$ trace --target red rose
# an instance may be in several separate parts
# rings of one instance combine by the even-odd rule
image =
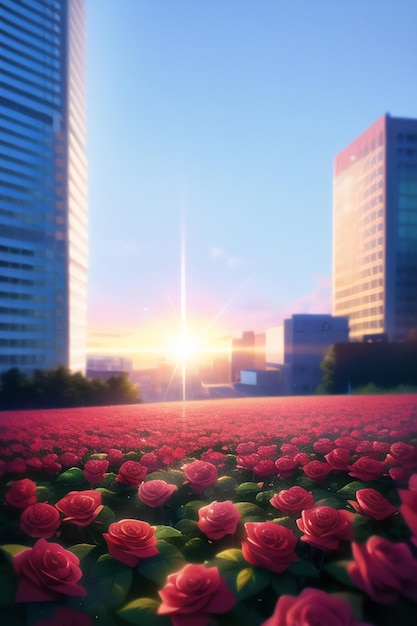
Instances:
[[[216,466],[208,462],[197,460],[184,466],[183,470],[188,483],[193,490],[197,491],[202,491],[217,481],[218,473]]]
[[[23,509],[30,505],[35,503],[37,498],[36,494],[37,488],[36,483],[27,478],[14,481],[5,496],[6,503],[11,506],[21,509]]]
[[[199,518],[198,527],[209,539],[218,540],[229,534],[234,534],[240,519],[240,514],[236,506],[230,501],[219,502],[215,501],[208,505],[200,508],[198,512]]]
[[[287,456],[283,456],[275,461],[275,466],[278,474],[282,479],[292,476],[298,464],[295,462],[293,457]]]
[[[391,503],[376,490],[372,488],[364,488],[366,489],[361,489],[356,492],[356,501],[349,500],[348,501],[357,512],[369,518],[377,520],[383,520],[395,513],[396,509]]]
[[[415,474],[410,477],[408,490],[400,489],[398,491],[402,503],[399,509],[401,514],[409,528],[413,536],[412,540],[417,546],[417,474]]]
[[[301,518],[296,520],[297,526],[304,534],[300,539],[322,550],[334,550],[338,548],[340,541],[345,540],[351,540],[353,537],[353,525],[354,514],[348,511],[335,509],[329,506],[319,506],[314,508],[302,511]]]
[[[268,477],[276,474],[277,472],[274,460],[266,459],[260,459],[258,463],[251,469],[257,476],[262,477]]]
[[[351,457],[350,450],[342,447],[343,448],[335,448],[329,453],[325,455],[325,459],[331,468],[337,470],[347,471],[349,468]]]
[[[269,445],[259,446],[257,450],[257,452],[262,459],[272,459],[276,456],[277,452],[277,447],[274,443]]]
[[[288,515],[292,515],[299,514],[302,510],[312,508],[314,505],[314,499],[312,493],[299,486],[294,486],[286,490],[282,490],[278,493],[274,495],[270,502],[272,506]]]
[[[267,568],[277,573],[281,573],[288,568],[291,562],[299,561],[295,551],[297,540],[292,530],[273,522],[249,522],[244,525],[248,537],[242,542],[242,554],[245,560],[252,565]]]
[[[42,459],[42,468],[46,473],[51,474],[58,474],[62,470],[62,466],[59,462],[59,458],[57,454],[52,453],[45,455]]]
[[[249,455],[255,452],[257,448],[257,446],[254,442],[250,441],[250,442],[239,443],[236,449],[237,454],[245,455]]]
[[[262,626],[307,626],[311,625],[320,626],[367,626],[358,622],[353,617],[350,605],[341,598],[331,595],[319,589],[305,588],[298,597],[285,595],[280,597],[277,603],[273,614],[269,619],[264,622]]]
[[[158,609],[158,614],[163,615],[169,614],[172,622],[173,626],[207,626],[212,620],[212,616],[217,614],[226,613],[233,607],[236,601],[233,593],[227,586],[225,581],[220,575],[216,566],[208,568],[199,564],[187,564],[181,571],[168,575],[166,584],[159,592],[162,602]]]
[[[260,459],[259,454],[255,453],[244,455],[238,455],[236,458],[237,468],[246,469],[252,471],[255,466],[259,463]]]
[[[88,526],[94,521],[103,508],[102,501],[102,497],[100,492],[93,490],[87,490],[83,491],[74,491],[70,492],[55,505],[58,510],[65,515],[64,521],[68,521],[78,526]]]
[[[417,603],[417,561],[413,556],[407,544],[403,543],[393,543],[387,539],[374,535],[369,538],[365,544],[352,543],[354,561],[348,565],[348,572],[354,584],[366,592],[375,602],[383,604],[395,604],[400,594]]]
[[[51,505],[42,502],[33,504],[26,508],[22,513],[20,521],[20,527],[28,536],[39,538],[48,538],[52,537],[60,526],[60,519],[59,512]]]
[[[70,452],[65,452],[60,455],[59,460],[62,466],[67,467],[67,468],[77,466],[80,461],[80,460],[79,456],[74,453]]]
[[[390,454],[393,458],[402,468],[406,469],[411,470],[417,467],[417,448],[411,444],[407,444],[403,442],[397,442],[392,444],[390,448]]]
[[[160,463],[157,455],[153,452],[149,452],[142,455],[141,460],[141,464],[147,467],[148,471],[155,471],[159,469],[160,465]]]
[[[177,486],[173,484],[168,484],[165,480],[150,480],[146,482],[142,482],[138,491],[138,495],[142,502],[151,507],[154,508],[161,506],[167,501],[173,492],[177,490]]]
[[[373,480],[380,477],[386,469],[386,465],[383,461],[379,461],[367,456],[363,456],[356,461],[350,468],[349,475],[364,481]]]
[[[94,485],[98,484],[102,481],[107,470],[109,465],[109,460],[99,460],[91,459],[85,463],[83,474],[85,478],[90,485]]]
[[[73,554],[56,543],[49,542],[41,537],[32,548],[26,549],[14,556],[13,561],[15,570],[20,579],[18,585],[16,597],[16,602],[30,602],[58,600],[62,595],[85,596],[86,592],[78,583],[82,575],[79,565],[79,559]]]
[[[332,467],[327,463],[317,460],[313,460],[303,466],[303,470],[306,475],[317,482],[324,482],[329,474],[332,470]]]
[[[77,610],[62,606],[58,606],[53,615],[49,618],[42,618],[35,623],[34,626],[94,626],[90,616]]]
[[[158,549],[156,548],[157,540],[155,536],[155,529],[146,522],[133,519],[124,519],[110,524],[108,533],[102,534],[106,541],[109,553],[116,559],[135,568],[141,559],[151,557],[159,553]]]
[[[330,451],[336,447],[336,445],[334,442],[327,438],[319,438],[313,445],[314,450],[324,455],[325,454],[329,453]]]
[[[108,460],[110,464],[115,465],[119,464],[123,459],[124,458],[124,454],[121,450],[114,448],[112,448],[108,451],[107,456]]]
[[[138,488],[140,484],[145,476],[147,472],[147,467],[143,465],[136,461],[129,460],[125,462],[120,466],[117,477],[116,476],[116,481],[121,483],[127,485]]]

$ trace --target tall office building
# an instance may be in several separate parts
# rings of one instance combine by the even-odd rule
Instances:
[[[85,74],[85,0],[0,0],[0,372],[15,367],[27,372],[36,368],[47,369],[62,364],[75,371],[85,371],[88,240],[87,235],[87,188]]]
[[[403,340],[417,329],[417,120],[396,118],[385,115],[378,120],[335,158],[334,169],[333,230],[333,314],[338,315],[349,315],[350,340],[362,340],[366,335],[385,336],[391,340]]]

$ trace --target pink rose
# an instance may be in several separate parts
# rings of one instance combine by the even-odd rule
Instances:
[[[278,474],[282,479],[292,476],[298,464],[295,462],[293,457],[287,456],[283,456],[275,461],[275,466]]]
[[[360,514],[369,518],[377,520],[382,520],[387,518],[395,513],[396,509],[391,503],[376,490],[372,488],[365,488],[357,491],[356,494],[356,501],[348,500],[349,504]]]
[[[229,534],[234,534],[240,519],[240,514],[236,506],[230,501],[219,502],[215,501],[208,505],[200,508],[198,512],[199,518],[198,527],[209,539],[218,540]]]
[[[417,603],[417,561],[413,556],[407,544],[403,543],[393,543],[387,539],[374,535],[369,538],[365,544],[352,543],[354,561],[348,565],[348,572],[354,584],[366,592],[375,602],[383,604],[395,604],[400,594]]]
[[[272,506],[288,515],[293,515],[298,514],[303,510],[312,508],[314,505],[314,499],[312,493],[299,486],[294,486],[286,490],[282,490],[278,493],[274,495],[270,502]]]
[[[257,450],[257,452],[262,459],[272,459],[276,456],[277,452],[277,447],[274,443],[269,445],[259,446]]]
[[[62,471],[62,466],[59,462],[59,458],[57,454],[52,453],[45,455],[42,459],[42,468],[46,473],[51,474],[57,474]]]
[[[188,564],[178,572],[168,575],[166,584],[159,592],[162,602],[158,609],[158,615],[170,615],[173,626],[207,626],[212,620],[212,615],[227,613],[234,605],[236,601],[233,593],[227,586],[225,581],[220,575],[217,567],[208,567],[198,564]]]
[[[366,626],[365,624],[357,622],[353,617],[350,605],[341,598],[331,595],[319,589],[305,588],[298,597],[286,595],[280,597],[277,603],[273,614],[269,619],[264,622],[262,626],[307,626],[311,625],[320,626]]]
[[[314,450],[324,455],[325,454],[329,453],[330,451],[336,447],[336,445],[334,442],[327,438],[319,438],[313,445]]]
[[[186,484],[187,482],[194,491],[202,491],[217,481],[218,473],[216,466],[208,462],[197,460],[184,466],[183,470],[186,478]]]
[[[85,463],[83,474],[85,478],[92,486],[98,484],[103,480],[104,476],[107,471],[109,464],[109,460],[101,460],[91,459]]]
[[[236,456],[237,468],[246,469],[252,471],[254,467],[258,464],[260,460],[260,456],[256,453],[249,454],[245,454]]]
[[[287,569],[291,563],[299,560],[295,553],[295,549],[297,540],[292,530],[273,522],[249,522],[244,525],[248,537],[242,542],[242,554],[245,560],[252,565],[266,568],[277,573],[280,573]]]
[[[173,484],[168,484],[165,480],[150,480],[146,482],[142,482],[138,491],[138,495],[142,502],[151,507],[154,508],[162,506],[169,498],[173,492],[177,490],[177,486]]]
[[[257,446],[254,442],[250,441],[250,442],[239,443],[236,449],[237,454],[242,455],[249,455],[253,453],[257,450]]]
[[[62,466],[67,468],[77,466],[80,461],[80,460],[79,456],[74,453],[70,452],[65,452],[60,455],[59,460]]]
[[[390,453],[391,455],[399,465],[405,469],[413,469],[417,467],[417,447],[403,442],[397,442],[392,444],[390,448]]]
[[[317,460],[313,460],[303,466],[303,470],[306,475],[317,482],[324,482],[329,474],[332,470],[332,467],[327,463]]]
[[[20,524],[21,529],[29,536],[39,538],[48,538],[52,537],[60,526],[60,519],[59,512],[51,505],[46,503],[40,502],[31,505],[24,510],[21,515]]]
[[[79,596],[86,596],[86,591],[78,583],[82,576],[78,558],[73,554],[56,543],[49,542],[42,538],[35,543],[33,548],[25,549],[13,558],[14,569],[19,577],[19,581],[16,596],[16,602],[30,602],[58,600],[62,595]]]
[[[413,474],[410,478],[408,486],[409,486],[409,490],[399,489],[398,491],[402,503],[399,509],[401,514],[413,535],[412,540],[417,546],[417,474]]]
[[[23,509],[30,505],[35,503],[37,499],[36,493],[37,489],[36,483],[27,478],[24,478],[13,482],[11,486],[4,496],[7,504],[16,508]]]
[[[119,464],[123,459],[124,458],[124,454],[121,450],[114,448],[112,448],[108,451],[107,456],[108,460],[110,464],[115,465]]]
[[[136,567],[141,559],[151,557],[159,553],[158,549],[156,548],[157,540],[155,536],[155,529],[146,522],[133,519],[124,519],[110,524],[108,533],[102,534],[106,541],[109,553],[114,558],[132,567]]]
[[[347,471],[349,468],[351,457],[349,449],[341,447],[343,448],[334,448],[332,451],[325,455],[325,459],[331,468],[336,470]]]
[[[127,485],[138,488],[140,484],[144,478],[147,472],[147,467],[143,465],[136,461],[129,460],[125,462],[120,466],[117,477],[116,476],[116,481],[121,483]]]
[[[274,460],[268,459],[260,459],[258,463],[251,469],[257,476],[262,477],[268,477],[276,474],[277,472]]]
[[[35,623],[34,626],[94,626],[90,616],[77,610],[62,606],[58,606],[51,618],[42,618]]]
[[[319,506],[314,508],[302,511],[301,518],[296,520],[298,528],[304,533],[301,540],[323,550],[334,550],[339,547],[340,541],[345,540],[349,541],[353,539],[353,524],[354,514],[348,511],[335,509],[329,506]]]
[[[74,491],[70,492],[60,500],[55,505],[58,510],[65,515],[64,521],[68,521],[78,526],[88,526],[94,521],[103,508],[102,501],[102,497],[100,492],[93,490],[85,490],[83,491]]]
[[[356,461],[350,468],[349,475],[353,477],[358,478],[363,481],[373,480],[380,477],[386,469],[386,465],[383,461],[379,461],[367,456],[363,456]]]

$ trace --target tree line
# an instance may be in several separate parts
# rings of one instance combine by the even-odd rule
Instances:
[[[28,375],[15,368],[2,373],[0,377],[0,410],[64,408],[126,404],[132,404],[141,402],[139,390],[129,379],[128,374],[123,373],[110,377],[107,381],[96,378],[88,378],[79,372],[73,373],[66,367],[61,366],[50,370],[35,370],[32,375]]]

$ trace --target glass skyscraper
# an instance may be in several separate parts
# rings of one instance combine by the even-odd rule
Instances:
[[[417,120],[396,118],[385,115],[378,120],[335,158],[334,169],[333,230],[333,311],[335,315],[349,315],[350,339],[361,340],[368,335],[385,336],[391,340],[404,340],[417,330]]]
[[[0,0],[0,372],[15,366],[25,372],[65,365],[76,371],[85,371],[88,243],[87,234],[87,187],[85,73],[85,0]]]

